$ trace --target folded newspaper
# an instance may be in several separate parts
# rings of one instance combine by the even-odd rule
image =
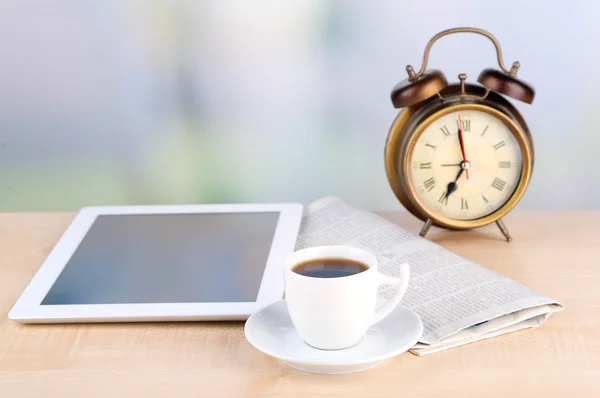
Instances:
[[[307,206],[296,249],[325,245],[346,245],[366,249],[378,257],[380,271],[392,275],[399,274],[399,264],[408,263],[411,268],[411,275],[407,292],[402,300],[402,304],[418,313],[423,321],[424,331],[420,341],[409,351],[420,356],[526,328],[539,326],[554,312],[562,310],[561,304],[518,283],[457,255],[434,243],[408,231],[376,214],[356,208],[335,197],[325,197]],[[388,298],[393,292],[393,287],[381,286],[378,293],[381,299]]]

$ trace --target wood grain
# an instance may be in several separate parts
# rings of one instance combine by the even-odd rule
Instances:
[[[507,244],[494,226],[471,232],[451,232],[432,229],[429,238],[464,256],[512,278],[565,304],[566,310],[554,315],[540,328],[522,331],[419,358],[407,352],[368,372],[342,376],[322,376],[300,373],[253,349],[243,338],[243,323],[100,324],[90,325],[22,325],[6,319],[7,313],[71,220],[72,214],[45,213],[0,214],[0,397],[262,397],[288,396],[293,397],[512,397],[600,397],[600,211],[565,211],[561,212],[516,212],[505,220],[515,240]],[[406,213],[385,213],[387,217],[417,233],[421,224]]]

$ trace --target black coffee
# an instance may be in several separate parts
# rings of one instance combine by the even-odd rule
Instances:
[[[301,263],[292,268],[292,271],[305,276],[319,278],[335,278],[349,276],[368,270],[368,267],[364,264],[360,262],[344,259],[337,259],[333,258],[329,259],[313,260]]]

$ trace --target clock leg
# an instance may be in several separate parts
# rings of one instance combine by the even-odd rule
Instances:
[[[508,242],[509,242],[513,239],[512,238],[508,230],[505,225],[501,219],[500,219],[496,221],[496,223],[502,233],[505,237],[507,241]]]
[[[420,232],[420,236],[423,237],[426,235],[432,224],[432,220],[431,219],[427,219],[427,220],[422,228]]]

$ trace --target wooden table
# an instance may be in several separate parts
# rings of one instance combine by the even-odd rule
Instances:
[[[67,325],[22,325],[6,319],[7,313],[71,220],[73,214],[0,214],[0,397],[195,397],[206,396],[265,397],[281,396],[318,397],[342,396],[347,397],[600,397],[600,211],[514,212],[506,221],[515,241],[506,244],[494,226],[470,232],[431,231],[428,237],[456,252],[520,282],[563,303],[567,309],[554,315],[541,328],[525,330],[423,357],[406,353],[372,370],[359,374],[339,376],[323,376],[300,373],[257,351],[244,340],[242,323],[111,324]],[[405,213],[390,213],[385,216],[417,232],[421,224]]]

